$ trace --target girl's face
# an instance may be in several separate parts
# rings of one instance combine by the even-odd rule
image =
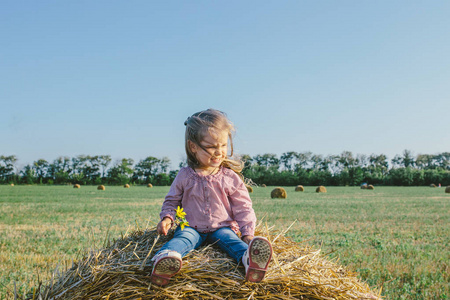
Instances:
[[[211,129],[206,131],[204,136],[199,145],[189,141],[189,143],[192,153],[194,153],[196,157],[199,162],[199,168],[207,172],[209,171],[213,171],[220,166],[223,161],[227,156],[228,144],[228,131],[224,130]]]

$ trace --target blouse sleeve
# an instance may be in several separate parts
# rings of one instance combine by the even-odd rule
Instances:
[[[177,205],[181,207],[181,203],[183,195],[184,188],[183,187],[183,182],[185,177],[185,173],[182,168],[179,172],[172,183],[169,191],[164,200],[161,211],[160,216],[161,220],[168,216],[173,222],[175,219]]]
[[[254,211],[252,207],[252,202],[247,189],[244,183],[238,175],[232,171],[232,180],[234,187],[229,195],[229,200],[234,217],[235,221],[238,223],[242,236],[249,235],[253,236],[254,234],[256,222],[256,216]]]

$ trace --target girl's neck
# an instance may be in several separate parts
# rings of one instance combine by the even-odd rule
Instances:
[[[219,167],[211,168],[199,168],[201,167],[194,168],[194,171],[198,174],[204,176],[213,175],[217,173],[219,171],[220,167],[219,165]]]

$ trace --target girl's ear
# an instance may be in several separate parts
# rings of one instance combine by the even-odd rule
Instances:
[[[190,148],[191,152],[195,154],[197,152],[198,148],[198,146],[193,142],[189,140],[188,139],[189,150]]]

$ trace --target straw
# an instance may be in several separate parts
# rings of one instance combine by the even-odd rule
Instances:
[[[236,262],[214,245],[204,246],[184,257],[181,271],[173,277],[167,286],[162,287],[151,284],[149,279],[152,268],[150,254],[154,255],[173,235],[173,230],[166,236],[160,236],[154,228],[134,231],[122,238],[111,242],[109,247],[89,252],[83,259],[73,263],[72,267],[64,272],[53,275],[53,282],[46,285],[40,285],[27,295],[27,299],[103,299],[232,299],[381,299],[378,293],[371,291],[367,284],[359,280],[356,273],[348,271],[343,267],[326,259],[319,249],[314,249],[304,243],[297,243],[285,236],[288,229],[277,232],[269,232],[269,228],[263,226],[260,221],[255,234],[266,236],[272,243],[274,258],[270,264],[264,280],[258,284],[245,281],[244,267]]]

